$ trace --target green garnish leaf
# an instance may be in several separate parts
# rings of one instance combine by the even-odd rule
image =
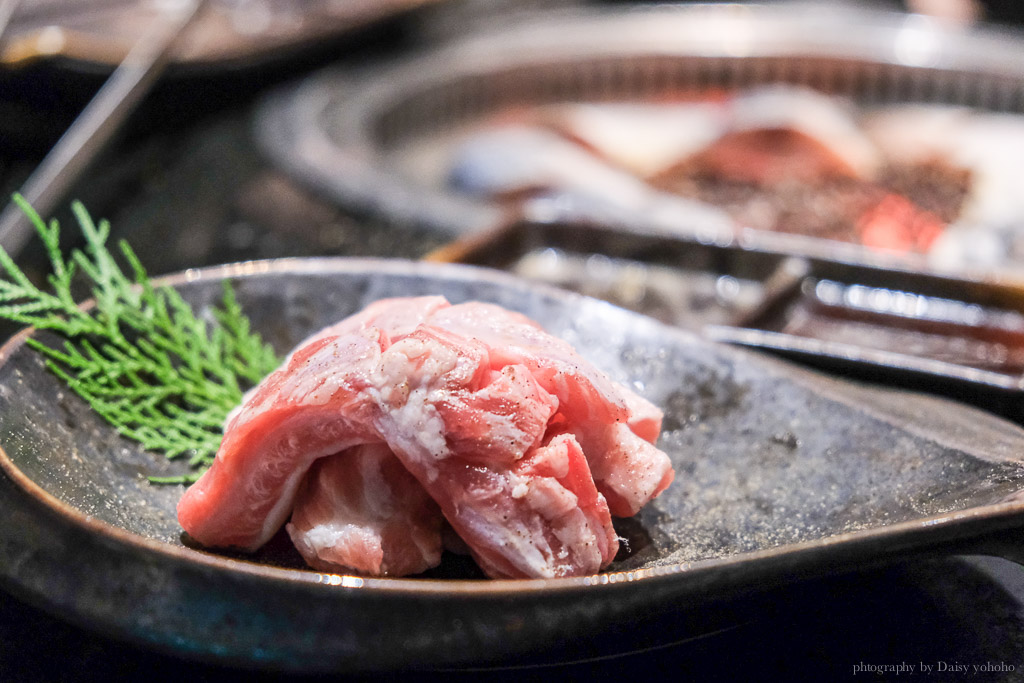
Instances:
[[[167,286],[154,286],[139,259],[124,240],[117,246],[129,269],[123,270],[107,246],[111,226],[105,221],[95,224],[81,202],[71,205],[85,240],[84,250],[75,249],[65,258],[60,246],[60,227],[56,219],[47,223],[20,195],[12,198],[33,224],[44,245],[50,263],[49,292],[38,289],[0,246],[0,266],[7,279],[0,279],[0,318],[51,332],[63,338],[62,346],[55,348],[30,337],[26,343],[46,357],[48,367],[122,435],[170,458],[186,458],[195,471],[180,477],[150,477],[154,483],[191,483],[212,463],[222,437],[222,426],[229,412],[241,403],[244,391],[279,366],[280,359],[252,328],[227,281],[222,302],[207,318],[199,318],[179,293]],[[72,295],[72,282],[81,277],[89,282],[94,305],[81,307]]]

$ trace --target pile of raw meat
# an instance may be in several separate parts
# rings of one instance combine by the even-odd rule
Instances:
[[[253,389],[230,418],[215,464],[184,494],[177,511],[184,530],[201,545],[256,550],[284,526],[307,563],[317,569],[394,576],[416,574],[439,564],[443,547],[469,552],[490,577],[558,577],[591,574],[610,564],[619,547],[610,516],[630,516],[669,485],[674,476],[668,457],[653,445],[661,428],[661,410],[598,371],[565,342],[548,334],[528,318],[495,305],[473,302],[451,306],[443,297],[384,299],[305,340],[278,370]]]

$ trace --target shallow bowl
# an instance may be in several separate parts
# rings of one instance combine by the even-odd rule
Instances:
[[[666,410],[665,429],[659,444],[671,455],[678,481],[636,517],[616,523],[629,548],[601,575],[553,580],[482,580],[474,568],[450,556],[431,577],[371,579],[308,570],[291,561],[287,546],[247,558],[220,555],[185,546],[174,512],[181,488],[150,485],[147,475],[181,472],[184,468],[121,438],[51,374],[21,333],[0,350],[0,547],[0,579],[5,588],[57,614],[109,634],[172,652],[226,663],[300,671],[337,671],[480,666],[596,656],[611,647],[638,648],[713,631],[748,617],[756,601],[782,585],[928,552],[983,551],[1016,557],[1015,539],[1024,523],[1023,429],[979,411],[907,392],[861,386],[820,375],[749,351],[720,345],[605,303],[477,267],[386,260],[316,259],[250,263],[184,273],[168,280],[199,310],[219,300],[222,280],[229,279],[255,327],[283,353],[311,332],[381,297],[442,293],[452,301],[485,300],[524,312]]]

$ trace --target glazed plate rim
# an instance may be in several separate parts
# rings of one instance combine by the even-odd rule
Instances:
[[[951,539],[970,541],[977,533],[1019,524],[1024,516],[1024,500],[995,503],[810,540],[690,562],[568,578],[542,579],[462,579],[370,578],[300,569],[288,569],[206,553],[144,536],[86,514],[74,506],[58,499],[23,472],[0,444],[0,469],[25,493],[74,526],[112,541],[183,562],[201,564],[218,570],[250,574],[269,581],[322,586],[324,591],[343,588],[404,593],[448,593],[461,596],[491,596],[515,592],[545,593],[658,580],[669,580],[752,563],[793,560],[825,553],[827,558],[834,548],[855,547],[885,539],[904,540],[903,551],[925,550],[949,539],[940,534],[953,531]],[[194,281],[257,276],[263,274],[365,272],[372,267],[376,272],[399,271],[415,275],[426,274],[457,279],[474,278],[495,283],[524,281],[508,274],[482,267],[378,258],[321,257],[317,258],[289,258],[237,263],[190,270],[160,278],[160,284],[177,285]],[[20,349],[34,330],[30,328],[17,333],[0,348],[0,368]],[[587,297],[543,284],[529,283],[530,287],[570,301]],[[664,325],[670,335],[685,332]],[[735,353],[750,354],[742,349],[731,349]],[[965,533],[954,533],[966,526]]]

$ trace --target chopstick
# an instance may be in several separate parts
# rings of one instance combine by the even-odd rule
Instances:
[[[119,65],[18,191],[43,216],[47,216],[102,149],[158,79],[178,38],[199,14],[206,0],[180,0],[160,3],[160,15],[139,38]],[[12,258],[20,252],[32,233],[31,224],[15,204],[9,202],[0,214],[0,245]],[[5,9],[11,14],[18,0],[6,0],[0,7],[0,20]]]

